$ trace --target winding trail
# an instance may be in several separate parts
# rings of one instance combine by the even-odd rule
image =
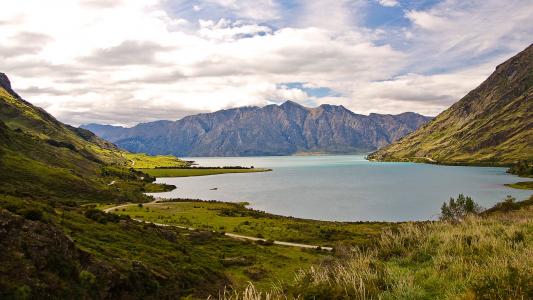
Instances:
[[[296,243],[280,241],[273,241],[273,244],[277,245],[310,249],[318,249],[327,251],[331,251],[334,249],[331,247],[325,247],[314,245]],[[260,238],[249,236],[242,235],[231,233],[226,232],[224,235],[231,238],[241,240],[260,241],[267,242],[267,239]],[[152,224],[157,226],[166,227],[174,227],[193,231],[198,229],[195,228],[176,225],[172,225],[153,222],[132,218],[132,220],[139,222]],[[103,210],[105,213],[109,213],[114,210],[136,205],[139,205],[135,203],[130,203],[107,208]],[[161,199],[157,199],[149,203],[145,203],[142,205],[149,205],[164,204],[159,202]]]

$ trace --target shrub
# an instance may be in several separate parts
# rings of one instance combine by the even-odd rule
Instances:
[[[455,199],[450,197],[449,203],[444,202],[441,208],[441,214],[440,219],[444,221],[456,222],[460,222],[468,215],[477,214],[482,211],[481,207],[476,203],[474,201],[471,197],[460,194],[455,201]]]
[[[97,209],[92,208],[84,212],[85,217],[86,217],[93,220],[103,224],[110,222],[116,223],[122,218],[118,215],[109,213],[106,213],[102,211]]]
[[[84,270],[80,272],[79,277],[82,284],[85,288],[89,288],[93,286],[95,284],[96,280],[96,279],[95,275],[90,272],[86,270]]]
[[[523,161],[519,161],[519,162],[509,168],[507,172],[513,174],[521,176],[533,176],[533,162]]]

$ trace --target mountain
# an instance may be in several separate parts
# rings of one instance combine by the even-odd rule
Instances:
[[[370,155],[368,159],[392,161],[410,161],[423,160],[444,163],[508,164],[521,160],[533,160],[533,44],[524,50],[500,65],[496,69],[480,86],[470,92],[466,96],[419,129],[396,142]]]
[[[263,107],[243,107],[190,116],[176,121],[159,121],[140,124],[131,128],[116,127],[107,125],[90,124],[81,127],[89,130],[127,150],[134,152],[144,152],[150,154],[170,154],[180,156],[243,156],[266,155],[289,155],[302,152],[341,153],[368,152],[388,144],[413,131],[431,118],[410,112],[397,115],[388,115],[372,114],[368,116],[356,114],[342,106],[324,105],[314,108],[308,108],[291,101],[287,101],[281,105],[270,105]]]

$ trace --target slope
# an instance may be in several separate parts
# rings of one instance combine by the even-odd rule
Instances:
[[[424,126],[395,143],[383,148],[367,157],[373,160],[408,161],[426,161],[444,163],[472,163],[477,164],[506,165],[521,160],[533,160],[533,44],[524,50],[500,65],[496,69],[482,84]]]

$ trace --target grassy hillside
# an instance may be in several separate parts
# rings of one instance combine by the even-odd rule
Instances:
[[[424,162],[481,164],[500,165],[509,165],[520,160],[533,160],[533,44],[523,51],[497,67],[493,74],[479,86],[434,119],[414,132],[406,136],[397,142],[383,148],[368,157],[373,160],[396,161],[420,161]]]

